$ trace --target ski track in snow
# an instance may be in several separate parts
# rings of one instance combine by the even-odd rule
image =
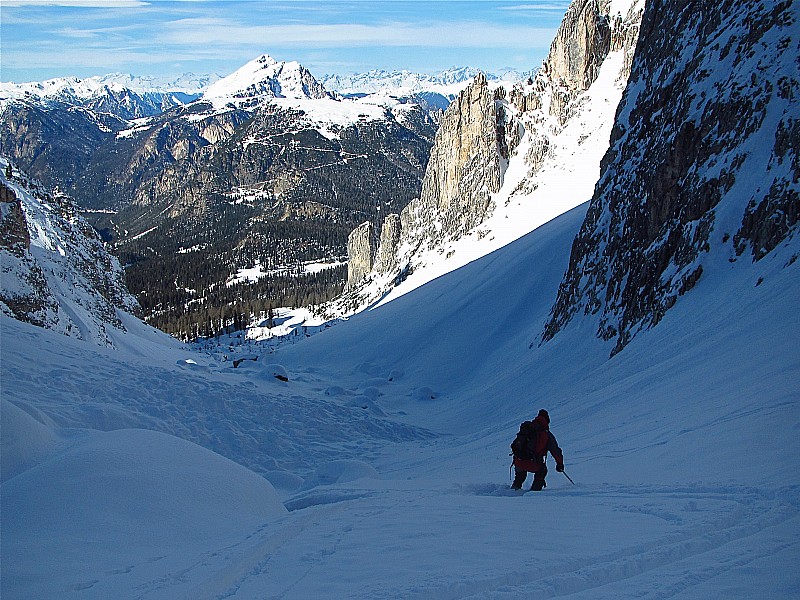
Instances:
[[[797,529],[799,490],[792,487],[777,495],[744,488],[676,488],[653,486],[591,486],[520,495],[498,484],[479,484],[446,491],[416,490],[392,493],[377,503],[355,500],[349,507],[342,504],[316,506],[293,513],[281,527],[259,529],[241,543],[219,550],[188,567],[140,586],[141,598],[162,597],[158,592],[168,590],[194,569],[219,568],[212,576],[179,597],[206,600],[257,596],[253,590],[260,590],[269,598],[311,597],[325,587],[325,576],[313,572],[341,547],[353,546],[358,520],[384,518],[388,532],[393,533],[398,515],[392,515],[392,505],[438,503],[450,496],[492,497],[494,502],[524,502],[526,511],[537,510],[541,515],[559,503],[561,516],[591,505],[591,512],[643,515],[665,521],[667,534],[619,549],[598,548],[594,554],[550,558],[547,553],[514,563],[517,546],[524,540],[505,540],[507,556],[496,563],[510,565],[503,574],[486,574],[480,561],[461,565],[461,570],[447,571],[437,564],[416,573],[416,583],[392,592],[390,575],[385,584],[378,579],[357,592],[349,588],[347,598],[511,598],[523,595],[539,598],[675,598],[734,569],[784,553],[798,556],[800,541],[787,530]],[[448,522],[431,524],[431,536],[439,535],[438,527],[470,528],[471,514],[458,510]],[[281,565],[296,561],[305,566],[285,577]],[[488,537],[483,544],[487,551],[497,551]],[[455,552],[445,539],[440,551]],[[684,506],[684,514],[674,513],[676,503]],[[344,520],[336,518],[344,512],[354,512]],[[224,555],[226,565],[220,566],[214,562]],[[306,578],[316,583],[305,589],[303,583]],[[395,555],[391,546],[386,547],[388,557]],[[546,505],[534,508],[530,502]],[[557,525],[548,537],[558,533]]]
[[[798,489],[790,490],[792,504],[775,503],[774,494],[761,494],[756,490],[727,488],[711,489],[677,489],[648,486],[632,487],[605,486],[599,489],[558,492],[561,497],[592,498],[597,502],[611,505],[612,510],[650,515],[682,528],[679,532],[597,558],[582,559],[579,565],[570,565],[541,577],[539,570],[520,574],[515,581],[472,582],[453,596],[443,589],[436,597],[446,598],[471,597],[502,598],[526,594],[544,598],[564,596],[594,598],[604,597],[615,598],[634,597],[663,598],[682,597],[687,589],[724,574],[729,570],[792,548],[796,554],[800,542],[778,532],[793,519],[797,519]],[[676,500],[684,503],[687,511],[703,511],[706,505],[721,504],[725,509],[715,511],[715,520],[693,524],[691,531],[686,531],[684,518],[671,509]],[[652,591],[645,596],[627,593],[624,588],[599,590],[599,588],[624,582],[628,588],[639,590],[649,587]],[[765,555],[758,551],[764,542],[752,543],[756,537],[767,537],[769,552]],[[663,578],[663,572],[675,569],[670,578]],[[704,559],[693,567],[694,559],[701,555]],[[664,500],[668,502],[666,507],[659,503]],[[641,580],[632,587],[635,579]]]

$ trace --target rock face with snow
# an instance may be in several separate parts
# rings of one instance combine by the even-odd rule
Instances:
[[[73,201],[64,195],[47,192],[42,186],[15,172],[11,182],[4,175],[0,181],[0,256],[2,260],[2,287],[0,291],[0,310],[17,319],[103,345],[111,344],[108,328],[123,328],[117,310],[136,313],[140,306],[124,285],[124,275],[117,259],[108,254],[96,233],[79,214]],[[8,163],[2,160],[4,173]]]
[[[544,63],[543,69],[553,84],[553,100],[551,106],[551,114],[559,115],[563,122],[566,116],[564,109],[575,96],[589,88],[596,78],[602,63],[609,51],[611,40],[611,27],[607,7],[608,1],[587,0],[571,4]]]
[[[535,176],[550,154],[558,136],[576,112],[583,107],[582,96],[594,82],[609,53],[615,51],[632,54],[642,13],[641,0],[624,3],[625,14],[612,12],[612,3],[594,0],[575,0],[568,10],[542,69],[529,82],[512,84],[508,90],[498,82],[491,82],[479,74],[450,106],[443,117],[427,168],[420,198],[413,201],[399,215],[400,233],[389,249],[379,245],[375,251],[383,257],[381,261],[372,260],[374,267],[372,276],[366,275],[361,268],[352,274],[367,282],[383,277],[391,285],[414,268],[415,255],[438,248],[471,232],[494,212],[493,196],[501,189],[510,160],[524,161],[528,176],[520,181],[514,193],[524,194],[536,189]],[[525,156],[514,156],[524,136],[527,143]],[[617,78],[624,83],[629,61],[624,61]],[[360,282],[351,277],[347,285],[352,297]]]
[[[423,244],[435,245],[443,240],[462,235],[484,220],[491,207],[491,195],[499,190],[502,179],[502,164],[519,140],[519,124],[509,112],[483,74],[478,74],[472,83],[461,92],[444,114],[432,149],[423,181],[420,197],[409,203],[400,214],[388,215],[392,219],[383,223],[380,243],[372,245],[370,260],[365,260],[363,254],[349,254],[349,260],[357,262],[359,266],[348,273],[348,286],[353,287],[359,284],[370,271],[364,270],[363,265],[376,266],[382,275],[398,265],[398,258],[395,254],[401,243],[416,247]]]
[[[479,74],[451,105],[443,117],[427,167],[420,198],[410,203],[401,214],[402,229],[407,236],[412,233],[417,239],[457,235],[466,231],[483,220],[490,207],[490,194],[498,192],[501,181],[501,163],[505,137],[499,124],[505,123],[505,114],[495,101],[495,95],[483,74]]]
[[[348,272],[348,287],[353,288],[365,278],[376,264],[377,252],[381,253],[381,270],[392,267],[397,261],[391,258],[401,238],[407,244],[435,243],[439,239],[464,232],[484,219],[490,204],[490,194],[498,190],[501,179],[501,140],[505,137],[499,134],[498,121],[503,121],[503,117],[498,117],[498,109],[494,93],[483,74],[479,74],[471,84],[459,94],[444,114],[432,149],[423,181],[420,197],[410,202],[399,215],[393,214],[386,246],[373,242],[370,228],[370,243],[359,242],[367,237],[367,231],[362,224],[351,236],[353,243],[348,245],[348,255],[351,266]]]
[[[612,354],[620,351],[640,331],[656,325],[673,305],[702,279],[707,270],[730,264],[762,260],[786,238],[797,234],[800,202],[800,129],[800,78],[798,72],[800,6],[791,2],[703,2],[698,5],[681,0],[647,3],[629,83],[621,104],[599,180],[584,223],[574,243],[569,266],[542,338],[549,340],[578,314],[595,315],[598,337],[615,342]]]
[[[630,59],[638,37],[642,7],[640,2],[632,3],[627,14],[612,13],[612,0],[579,0],[572,3],[554,40],[542,70],[551,89],[550,114],[558,117],[563,124],[569,117],[568,106],[596,80],[603,63],[610,52],[624,49],[627,60],[619,76],[626,79],[629,74]]]

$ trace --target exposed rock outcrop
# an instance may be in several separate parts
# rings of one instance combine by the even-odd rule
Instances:
[[[550,79],[553,94],[550,109],[550,114],[558,117],[563,124],[567,116],[565,108],[578,94],[588,89],[597,77],[600,68],[611,47],[611,26],[609,21],[608,8],[609,3],[596,0],[581,0],[572,3],[552,44],[551,49],[543,66],[543,71]]]
[[[371,222],[367,221],[352,231],[348,238],[347,248],[348,250],[348,282],[359,282],[370,273],[374,265],[376,254],[376,246],[373,231],[373,226]]]
[[[387,274],[402,262],[396,254],[401,245],[417,247],[423,244],[434,246],[444,240],[459,237],[484,220],[491,209],[491,195],[499,190],[502,180],[502,164],[520,141],[519,124],[508,109],[504,90],[491,87],[483,74],[479,74],[469,86],[464,89],[444,113],[425,172],[420,197],[413,200],[397,215],[388,215],[383,224],[379,244],[372,249],[372,266],[381,274]],[[348,288],[353,290],[370,271],[363,271],[365,243],[355,243],[356,255],[349,253],[350,262],[356,264],[348,272]],[[351,235],[351,239],[365,239],[363,225]]]
[[[399,247],[401,236],[401,223],[400,216],[396,214],[390,214],[385,219],[382,225],[375,268],[380,272],[389,272],[397,267],[397,252]]]
[[[461,92],[445,113],[432,149],[422,186],[420,199],[411,202],[401,215],[404,232],[413,232],[418,237],[436,235],[445,236],[464,232],[484,219],[489,208],[490,194],[498,191],[501,183],[501,147],[499,143],[498,123],[506,121],[498,109],[494,92],[489,86],[485,75],[479,74],[470,86]]]
[[[390,261],[385,258],[391,253],[381,247],[379,251],[384,258],[374,266],[376,276],[383,276],[390,283],[397,281],[396,273],[410,269],[415,254],[440,247],[463,236],[485,221],[493,211],[492,196],[501,189],[507,164],[525,136],[528,143],[525,159],[529,176],[520,183],[517,192],[526,193],[536,188],[532,179],[548,157],[553,145],[553,139],[571,118],[574,105],[595,80],[609,52],[613,49],[632,54],[642,13],[641,0],[631,1],[628,15],[611,14],[611,1],[575,0],[569,8],[542,69],[526,83],[513,85],[509,91],[488,82],[484,76],[478,75],[450,106],[443,117],[427,167],[420,197],[407,205],[400,215],[400,240],[391,245],[403,254]],[[360,281],[349,279],[348,289],[352,292]],[[357,269],[357,277],[364,278],[366,274]]]
[[[389,273],[397,268],[397,254],[401,238],[401,217],[396,214],[388,214],[384,220],[379,237],[376,238],[374,228],[371,222],[366,222],[351,232],[348,241],[348,283],[352,288],[363,282],[373,271],[379,273]]]
[[[798,135],[800,84],[798,72],[800,5],[790,2],[760,3],[667,0],[647,3],[629,83],[620,107],[600,177],[583,226],[573,244],[570,264],[542,338],[548,341],[578,314],[596,315],[598,337],[615,342],[612,354],[620,351],[640,330],[655,326],[682,295],[694,287],[712,265],[734,261],[749,253],[755,261],[763,258],[783,240],[797,232],[800,180],[798,164]]]
[[[21,200],[6,181],[0,181],[0,256],[3,260],[0,269],[2,276],[2,288],[0,288],[0,310],[12,317],[45,327],[48,325],[48,316],[56,312],[58,304],[49,288],[45,274],[30,254],[31,239]]]
[[[108,254],[103,243],[85,220],[81,218],[73,201],[66,196],[45,190],[41,185],[18,173],[13,182],[0,178],[0,256],[2,268],[2,288],[0,292],[0,311],[19,320],[103,345],[110,345],[109,328],[123,328],[117,310],[137,313],[140,306],[124,285],[124,275],[117,259]]]
[[[30,247],[30,236],[20,200],[12,189],[4,182],[0,182],[0,247],[7,250],[15,256],[22,256]]]

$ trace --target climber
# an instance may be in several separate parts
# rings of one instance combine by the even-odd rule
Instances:
[[[564,471],[563,455],[555,437],[549,430],[550,419],[548,412],[542,408],[535,419],[531,421],[526,421],[521,424],[519,432],[511,445],[515,475],[511,488],[517,490],[521,489],[530,471],[534,474],[531,491],[539,491],[546,487],[545,478],[548,472],[545,460],[548,451],[556,461],[556,469],[559,473]]]

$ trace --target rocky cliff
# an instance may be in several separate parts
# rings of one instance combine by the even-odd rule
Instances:
[[[117,259],[110,255],[95,232],[79,214],[73,201],[62,194],[51,192],[14,169],[9,169],[12,178],[0,177],[0,255],[2,267],[2,287],[0,291],[0,311],[14,318],[102,345],[111,345],[110,328],[124,328],[117,310],[138,313],[139,305],[124,285],[124,275]],[[0,158],[0,164],[5,174],[8,163]]]
[[[557,116],[563,124],[569,116],[565,109],[576,96],[590,87],[597,77],[600,68],[611,47],[611,25],[608,10],[609,2],[589,1],[572,3],[552,44],[550,52],[543,65],[543,71],[549,80],[552,91],[550,113]]]
[[[627,57],[633,53],[642,11],[641,1],[624,2],[625,13],[611,13],[611,1],[574,0],[566,15],[543,66],[533,79],[507,89],[478,75],[445,112],[431,154],[419,198],[409,203],[396,219],[400,224],[399,234],[381,237],[371,246],[359,245],[361,251],[372,251],[372,257],[350,254],[350,259],[363,266],[351,271],[348,283],[349,296],[343,302],[350,307],[363,305],[383,293],[381,289],[366,289],[380,279],[380,287],[391,286],[411,272],[422,262],[424,253],[440,251],[449,243],[475,230],[495,211],[495,200],[505,181],[510,162],[527,174],[502,196],[526,195],[536,189],[535,175],[551,154],[553,147],[563,143],[558,139],[565,126],[585,105],[583,94],[591,87],[610,52],[619,50]],[[626,57],[617,75],[621,86],[627,76],[630,62]],[[517,154],[523,140],[525,149],[523,157]],[[374,267],[369,274],[362,268],[368,263]]]
[[[348,238],[347,251],[348,249],[348,281],[360,281],[371,272],[375,263],[376,249],[375,238],[373,234],[373,226],[371,222],[367,221],[352,231]]]
[[[408,203],[400,214],[388,214],[377,235],[377,229],[365,223],[352,232],[348,246],[348,290],[355,291],[373,272],[379,276],[386,276],[408,257],[399,257],[400,245],[418,250],[422,247],[434,247],[447,239],[459,237],[481,222],[491,209],[491,195],[499,190],[502,179],[503,160],[508,158],[509,146],[513,147],[518,142],[517,123],[507,112],[483,74],[479,74],[469,86],[463,90],[444,113],[429,158],[419,197]]]
[[[385,217],[379,236],[375,235],[374,225],[370,222],[365,222],[350,233],[348,240],[348,281],[351,288],[355,288],[374,272],[381,273],[392,273],[397,267],[397,253],[401,239],[402,227],[400,217],[396,214],[390,214]]]
[[[461,235],[482,221],[490,209],[491,195],[499,190],[502,178],[502,160],[508,158],[509,146],[513,146],[519,137],[512,130],[518,125],[497,100],[484,75],[480,73],[467,88],[461,92],[445,113],[436,136],[423,181],[420,197],[409,204],[400,215],[401,229],[405,242],[414,245],[428,241]],[[506,139],[506,132],[514,140],[509,144]]]
[[[656,325],[675,304],[713,269],[736,268],[736,263],[763,260],[787,238],[797,234],[800,208],[800,163],[798,159],[800,78],[798,73],[800,5],[791,1],[763,2],[665,0],[647,3],[629,81],[612,134],[611,142],[585,221],[573,244],[570,263],[542,337],[548,341],[580,314],[597,320],[597,336],[614,342],[612,354],[620,351],[638,332]]]

